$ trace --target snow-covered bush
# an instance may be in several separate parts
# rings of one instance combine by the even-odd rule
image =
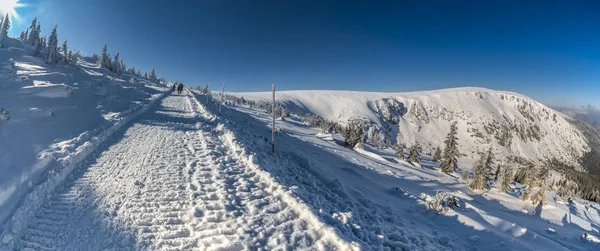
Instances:
[[[362,144],[364,140],[364,134],[363,136],[364,128],[364,123],[362,119],[350,119],[348,122],[346,127],[344,128],[342,133],[345,138],[345,143],[349,146],[353,147],[357,145],[358,144]]]
[[[458,198],[448,193],[444,192],[437,192],[435,196],[430,196],[424,193],[421,193],[420,196],[421,199],[425,200],[427,208],[435,211],[439,214],[444,214],[448,212],[452,208],[458,208],[460,207]]]
[[[0,121],[4,120],[8,120],[10,119],[10,115],[9,111],[5,109],[2,107],[0,107]]]

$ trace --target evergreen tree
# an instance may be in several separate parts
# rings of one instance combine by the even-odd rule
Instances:
[[[512,172],[508,166],[507,165],[503,165],[499,167],[498,182],[498,189],[501,191],[505,192],[509,192],[510,190],[510,183],[513,177],[512,176]]]
[[[498,169],[494,168],[494,162],[493,160],[494,156],[492,150],[492,148],[490,147],[485,157],[484,168],[485,166],[486,177],[490,180],[488,181],[496,180],[497,178],[497,170]]]
[[[68,49],[67,40],[64,40],[62,45],[61,47],[61,51],[65,56],[68,55],[68,51],[69,53]]]
[[[460,155],[458,148],[458,138],[456,137],[457,133],[457,122],[453,122],[450,127],[450,131],[447,136],[445,142],[444,140],[445,146],[442,162],[440,166],[441,171],[448,174],[454,172],[457,168],[457,159]]]
[[[438,147],[437,147],[434,154],[432,161],[434,162],[438,162],[440,161],[442,157],[441,154],[441,149]]]
[[[8,30],[9,30],[11,25],[10,23],[10,19],[8,13],[4,16],[4,17],[0,26],[0,47],[4,47],[5,40],[8,36]]]
[[[69,61],[68,59],[69,64],[76,65],[78,61],[81,56],[79,51],[72,52],[74,51],[69,51],[69,57],[68,55]]]
[[[536,179],[535,185],[536,185],[540,188],[532,195],[531,196],[531,200],[534,205],[544,204],[546,199],[546,197],[545,193],[547,189],[547,180],[550,174],[548,169],[546,168],[543,168],[539,169],[536,175]]]
[[[420,163],[421,161],[421,147],[418,142],[411,146],[409,153],[409,157],[408,158],[411,163]]]
[[[43,38],[39,38],[37,42],[35,42],[35,49],[33,54],[34,56],[38,56],[40,55],[42,51],[44,46],[43,43],[45,43],[45,40]]]
[[[469,184],[469,188],[472,190],[487,190],[489,187],[487,172],[486,166],[485,166],[487,158],[485,154],[481,154],[480,159],[474,164],[473,171],[474,175],[472,180]]]
[[[102,50],[102,52],[100,58],[101,67],[103,67],[110,70],[111,68],[111,60],[109,55],[107,51],[107,44],[105,44]]]
[[[121,75],[123,75],[124,74],[126,70],[126,66],[123,60],[124,59],[120,59],[119,64],[118,63],[119,67],[118,74]]]
[[[54,64],[58,63],[58,54],[59,56],[58,47],[57,26],[55,26],[52,31],[50,36],[48,40],[47,50],[46,59],[46,63],[51,65]]]
[[[350,119],[347,124],[347,125],[342,132],[342,134],[345,138],[345,142],[347,146],[354,147],[359,146],[360,148],[364,142],[364,124],[363,120],[359,119]]]
[[[395,148],[396,155],[400,160],[404,160],[404,151],[405,147],[404,144],[396,143]]]
[[[119,65],[120,61],[119,57],[120,55],[118,51],[114,56],[114,58],[112,62],[111,61],[111,65],[112,67],[110,69],[112,72],[119,73]]]
[[[29,33],[27,42],[32,45],[36,45],[39,41],[39,31],[36,29],[40,26],[37,25],[37,18],[33,18],[31,26],[28,29]]]
[[[154,82],[156,82],[157,81],[157,77],[155,73],[155,68],[152,68],[151,73],[150,71],[149,79]]]
[[[23,41],[27,41],[27,37],[29,32],[29,29],[25,30],[27,31],[22,31],[20,35],[19,39]]]

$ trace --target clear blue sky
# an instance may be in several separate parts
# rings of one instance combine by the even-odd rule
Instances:
[[[547,104],[576,106],[589,103],[600,106],[600,1],[436,1],[234,1],[83,0],[20,0],[28,6],[17,9],[21,20],[15,22],[11,34],[16,35],[27,27],[35,15],[40,19],[43,33],[47,35],[54,24],[58,24],[60,41],[67,38],[71,46],[87,54],[98,52],[106,42],[111,53],[120,52],[126,63],[146,71],[155,66],[159,75],[193,85],[226,81],[229,91],[267,91],[274,82],[279,89],[336,89],[393,92],[435,89],[462,86],[478,86],[519,92],[533,97]]]

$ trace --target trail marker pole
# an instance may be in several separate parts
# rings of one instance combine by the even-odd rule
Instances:
[[[275,148],[275,84],[273,84],[272,87],[272,111],[273,115],[272,120],[272,151],[274,154]]]
[[[221,107],[223,103],[224,89],[225,81],[223,81],[222,88],[221,96],[221,100],[220,102],[218,116],[220,116],[221,112]]]

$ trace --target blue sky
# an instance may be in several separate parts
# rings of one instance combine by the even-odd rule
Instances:
[[[99,51],[106,42],[111,53],[119,52],[127,64],[146,71],[155,66],[159,75],[193,85],[226,81],[228,91],[267,91],[274,82],[279,89],[335,89],[392,92],[423,90],[465,86],[478,86],[523,93],[550,105],[577,106],[589,103],[600,106],[600,2],[596,1],[305,1],[222,1],[92,0],[20,0],[28,6],[17,9],[21,19],[15,21],[11,33],[16,35],[28,27],[34,15],[38,18],[46,35],[54,24],[58,24],[60,40],[68,39],[70,46],[88,54]]]

